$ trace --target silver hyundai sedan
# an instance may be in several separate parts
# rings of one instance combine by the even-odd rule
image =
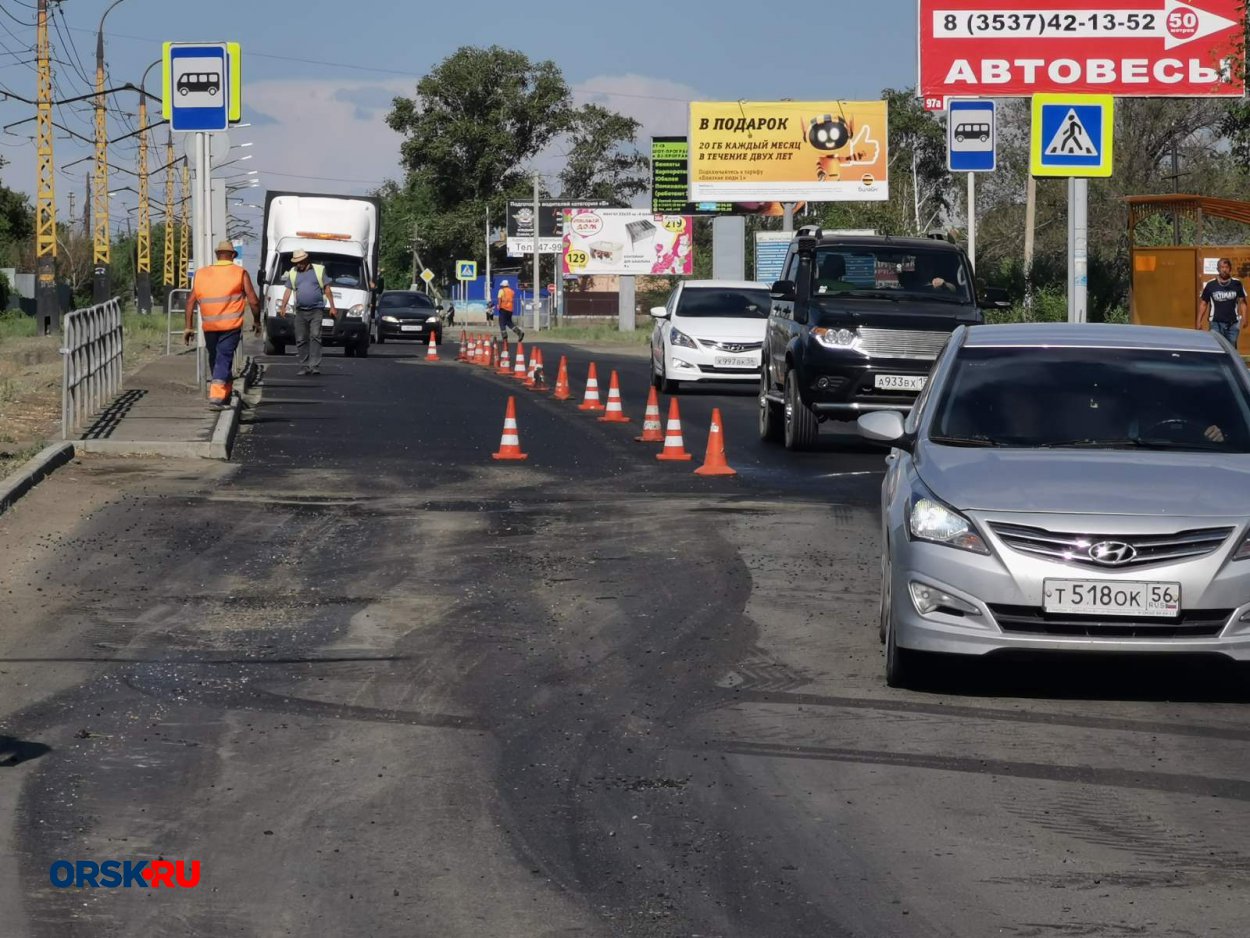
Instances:
[[[861,435],[893,445],[883,486],[881,637],[886,646],[886,679],[892,687],[913,684],[932,663],[925,651],[977,655],[1004,650],[1219,653],[1244,662],[1250,658],[1250,377],[1233,348],[1212,333],[1138,326],[1041,324],[962,327],[952,334],[910,416],[881,411],[858,418]]]

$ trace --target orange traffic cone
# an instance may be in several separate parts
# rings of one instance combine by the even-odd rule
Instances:
[[[713,408],[709,435],[704,464],[695,470],[695,474],[706,476],[730,476],[738,474],[727,464],[724,446],[723,425],[719,408]]]
[[[600,422],[626,423],[631,421],[623,412],[617,373],[614,369],[610,376],[610,381],[606,411],[605,415],[599,418]]]
[[[493,339],[484,336],[480,341],[481,358],[477,364],[490,368],[497,367],[497,358],[498,350]]]
[[[521,451],[515,409],[515,400],[514,396],[509,396],[506,411],[504,424],[499,451],[492,454],[492,458],[496,460],[525,460],[529,457]]]
[[[511,374],[511,363],[508,346],[505,340],[502,345],[497,361],[496,373],[500,375],[507,376]]]
[[[603,411],[604,407],[600,400],[597,377],[596,366],[592,361],[589,367],[583,402],[579,406],[579,410],[588,411]]]
[[[468,351],[468,342],[466,332],[462,330],[458,345],[457,362],[466,362],[469,360]]]
[[[649,394],[643,424],[643,434],[635,439],[639,442],[663,442],[665,438],[658,403],[658,399],[655,387],[651,386]]]
[[[524,382],[527,376],[526,358],[522,342],[518,341],[517,346],[517,352],[512,377],[516,380]]]
[[[530,375],[525,386],[533,391],[544,392],[548,389],[545,382],[545,370],[541,350],[535,347],[530,360]]]
[[[568,400],[571,396],[567,367],[567,357],[562,355],[559,363],[555,389],[552,397],[558,400]]]
[[[439,359],[437,348],[437,337],[436,333],[431,332],[428,341],[426,361],[438,361]]]
[[[670,405],[663,450],[655,457],[660,461],[688,461],[692,460],[692,455],[685,451],[677,398],[670,398]]]

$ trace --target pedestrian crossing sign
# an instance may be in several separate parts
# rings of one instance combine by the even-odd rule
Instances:
[[[1038,94],[1033,96],[1032,113],[1031,175],[1047,177],[1110,177],[1113,170],[1113,139],[1114,97],[1110,95]]]

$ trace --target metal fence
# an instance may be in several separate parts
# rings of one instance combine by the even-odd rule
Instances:
[[[63,356],[62,438],[66,440],[120,391],[123,371],[123,340],[121,302],[115,298],[102,304],[69,313],[62,318],[63,346],[60,350]]]

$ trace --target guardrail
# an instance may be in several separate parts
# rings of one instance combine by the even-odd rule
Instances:
[[[63,356],[62,438],[66,439],[117,394],[121,387],[123,368],[123,339],[121,306],[119,299],[115,298],[102,304],[71,312],[62,318],[63,345],[60,350]]]

